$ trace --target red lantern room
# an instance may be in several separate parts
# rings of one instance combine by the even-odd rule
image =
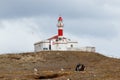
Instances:
[[[62,21],[63,20],[61,16],[58,18],[58,21]]]

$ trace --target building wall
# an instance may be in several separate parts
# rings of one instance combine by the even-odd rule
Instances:
[[[82,47],[81,46],[80,51],[92,52],[95,52],[96,51],[95,47],[88,46],[86,47]]]
[[[56,50],[66,50],[67,45],[66,47],[67,44],[63,43],[62,44],[58,44],[54,45],[57,46],[53,49]]]
[[[67,44],[67,48],[77,48],[77,44],[79,43],[76,42],[71,42]]]
[[[42,41],[40,42],[39,42],[35,44],[34,43],[34,48],[35,52],[46,50],[49,50],[49,41]]]
[[[67,40],[61,41],[57,41],[54,39],[50,40],[52,41],[47,40],[39,42],[34,45],[35,51],[36,52],[41,51],[52,50],[56,50],[65,51],[63,50],[67,51],[65,50],[71,51],[75,51],[73,50],[77,51],[81,51],[90,52],[95,52],[95,47],[88,46],[79,48],[78,47],[77,45],[79,44],[76,42],[71,41]],[[51,49],[50,47],[51,44]]]
[[[56,39],[51,39],[53,40],[47,40],[36,43],[34,46],[36,52],[46,50],[72,50],[77,48],[77,44],[79,44],[77,42],[73,42],[66,39],[60,40],[61,41],[56,41]],[[49,48],[50,46],[51,44],[51,49]]]
[[[34,51],[37,52],[41,50],[41,44],[35,44],[34,47]]]

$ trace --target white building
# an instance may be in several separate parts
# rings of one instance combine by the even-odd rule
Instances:
[[[77,46],[78,42],[76,41],[72,41],[72,40],[67,38],[63,36],[63,26],[64,26],[62,17],[60,16],[58,19],[58,25],[57,23],[58,30],[58,34],[52,37],[42,41],[38,42],[34,44],[35,52],[47,50],[77,50]]]
[[[70,50],[68,51],[78,51],[91,52],[95,52],[95,47],[92,47],[90,46],[78,48],[77,44],[78,46],[78,42],[76,41],[72,41],[72,40],[67,38],[63,36],[63,26],[64,26],[62,17],[60,16],[58,19],[57,28],[58,26],[58,34],[52,37],[42,41],[35,43],[34,46],[35,52],[42,51],[55,50],[53,51],[57,50],[64,51]]]

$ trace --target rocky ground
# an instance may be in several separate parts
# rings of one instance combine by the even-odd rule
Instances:
[[[120,59],[110,58],[102,55],[98,53],[85,52],[73,51],[42,51],[44,52],[40,52],[34,53],[32,52],[30,53],[12,54],[8,54],[0,55],[0,80],[119,80],[120,78]],[[77,72],[79,71],[75,71],[75,68],[78,63],[84,64],[85,66],[85,70],[83,71]]]

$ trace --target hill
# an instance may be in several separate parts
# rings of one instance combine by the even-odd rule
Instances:
[[[102,55],[98,53],[85,52],[73,51],[40,51],[42,52],[32,53],[34,52],[29,53],[13,54],[8,54],[0,55],[0,80],[43,80],[47,79],[56,80],[93,80],[119,80],[120,76],[120,59],[110,58]],[[77,72],[76,73],[75,68],[78,63],[84,64],[85,66],[85,70],[83,71]]]

